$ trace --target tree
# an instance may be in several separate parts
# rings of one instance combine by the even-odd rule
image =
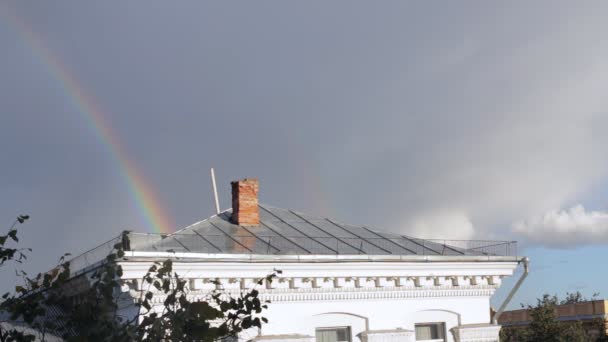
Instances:
[[[575,321],[573,322],[562,323],[560,334],[560,341],[577,342],[586,342],[591,341],[590,336],[588,336],[585,330],[581,321]]]
[[[556,305],[580,303],[588,300],[579,292],[575,293],[568,293],[565,299],[561,300],[555,295],[544,294],[542,298],[538,298],[535,306],[527,305],[526,307],[530,315],[530,324],[526,327],[504,327],[501,331],[501,341],[533,342],[537,341],[552,342],[569,342],[606,341],[603,331],[603,320],[600,322],[593,322],[594,328],[600,332],[599,337],[593,337],[586,332],[581,321],[565,322],[558,321],[556,315]]]
[[[555,310],[558,300],[556,296],[550,296],[546,294],[541,299],[537,299],[537,305],[534,307],[529,305],[528,309],[530,312],[531,321],[528,330],[528,341],[534,341],[559,342],[561,333],[559,324],[556,318]]]
[[[129,243],[128,234],[124,231],[119,242],[114,245],[114,251],[106,257],[102,265],[88,274],[72,277],[70,271],[70,264],[62,257],[57,268],[29,279],[24,272],[25,285],[15,287],[15,293],[5,293],[0,304],[0,314],[4,313],[10,321],[20,320],[38,331],[42,338],[48,333],[56,334],[69,341],[212,341],[231,336],[236,336],[241,331],[255,327],[260,328],[267,320],[259,314],[268,307],[258,297],[259,293],[255,288],[236,297],[229,296],[220,288],[210,292],[207,298],[191,301],[188,297],[187,282],[174,272],[171,259],[153,264],[141,281],[148,286],[133,304],[139,313],[133,317],[122,317],[119,312],[121,266],[117,263],[125,256],[124,252]],[[9,238],[18,243],[16,224],[25,222],[28,217],[21,215],[6,236],[0,236],[0,265],[11,260],[21,262],[26,257],[22,250],[4,246]],[[0,324],[0,342],[17,341],[33,341],[35,336],[15,327],[4,328]],[[151,303],[157,294],[166,298],[160,310]],[[256,283],[260,285],[275,278],[281,271],[275,271]]]
[[[590,298],[585,297],[580,291],[577,291],[573,293],[567,292],[566,294],[566,298],[560,301],[559,304],[562,305],[569,304],[573,304],[585,302],[592,300],[595,300],[599,295],[599,293],[594,293],[592,297]]]

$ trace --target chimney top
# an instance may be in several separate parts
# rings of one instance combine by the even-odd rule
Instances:
[[[231,182],[232,190],[232,212],[231,221],[237,225],[246,226],[255,226],[260,225],[258,201],[258,196],[259,182],[257,178],[246,178],[241,180]]]

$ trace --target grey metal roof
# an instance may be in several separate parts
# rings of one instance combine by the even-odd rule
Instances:
[[[438,255],[458,256],[467,255],[473,256],[486,255],[511,255],[512,242],[490,241],[436,240],[428,240],[374,230],[364,226],[358,226],[340,223],[327,218],[316,217],[290,210],[260,205],[260,222],[258,226],[246,227],[233,224],[230,220],[232,210],[228,210],[220,214],[196,223],[175,233],[168,235],[130,233],[130,248],[134,251],[159,251],[228,254],[252,254],[297,255],[315,254],[320,255]]]

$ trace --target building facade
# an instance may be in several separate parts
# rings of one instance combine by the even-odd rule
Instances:
[[[122,264],[123,292],[138,299],[142,289],[141,279],[153,262],[170,258],[177,273],[187,279],[191,299],[203,298],[215,287],[220,286],[228,293],[235,293],[257,286],[261,299],[270,300],[269,308],[262,313],[270,321],[259,330],[247,331],[241,339],[258,341],[328,342],[467,341],[498,341],[500,326],[490,322],[490,299],[505,277],[511,276],[522,258],[516,256],[513,242],[435,241],[419,239],[358,226],[343,224],[332,220],[259,204],[257,199],[258,181],[248,179],[232,183],[233,208],[196,223],[171,235],[162,235],[130,233],[130,247]],[[275,270],[283,271],[279,278],[260,286],[255,283]],[[74,269],[83,261],[82,256],[73,260]],[[160,307],[164,299],[160,294],[154,297]],[[129,307],[124,307],[124,314],[134,314]]]

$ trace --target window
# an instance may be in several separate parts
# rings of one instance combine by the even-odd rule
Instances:
[[[316,328],[316,342],[351,342],[351,331],[350,327],[332,327],[328,328]]]
[[[441,342],[445,342],[445,323],[424,323],[420,324],[416,324],[415,329],[416,341],[424,341]]]

